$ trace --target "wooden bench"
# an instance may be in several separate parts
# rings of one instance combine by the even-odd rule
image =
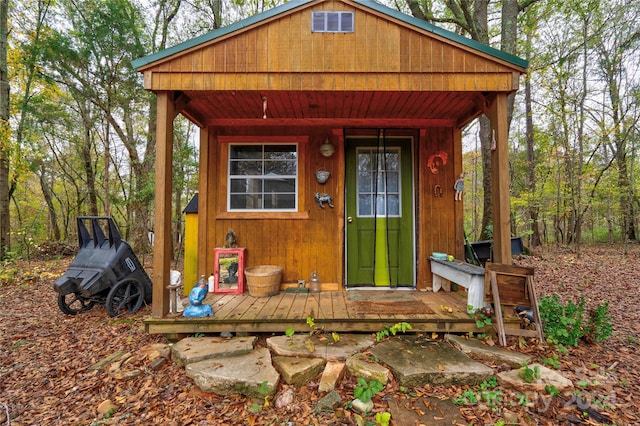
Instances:
[[[481,309],[488,305],[484,300],[485,269],[481,267],[457,260],[452,261],[437,259],[430,256],[433,286],[433,292],[438,292],[441,288],[445,291],[451,291],[451,281],[465,288],[468,292],[467,299],[468,311],[473,312],[478,309]]]

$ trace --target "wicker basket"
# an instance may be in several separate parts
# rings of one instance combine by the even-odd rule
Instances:
[[[254,297],[263,297],[272,296],[279,293],[282,274],[282,267],[271,265],[262,265],[258,266],[250,267],[245,268],[245,275],[249,294]]]

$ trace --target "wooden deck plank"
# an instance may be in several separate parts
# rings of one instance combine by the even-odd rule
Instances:
[[[294,293],[295,298],[291,304],[291,308],[289,312],[288,319],[293,319],[306,318],[305,313],[305,309],[308,293]]]
[[[318,318],[318,313],[320,309],[319,301],[319,297],[318,293],[308,293],[307,295],[304,312],[305,318],[309,317],[314,318]]]
[[[285,293],[281,292],[275,296],[267,297],[267,304],[263,308],[260,313],[259,317],[255,319],[257,319],[265,321],[273,317],[275,312],[277,309],[279,304],[284,296]]]
[[[279,320],[288,318],[288,315],[295,299],[296,295],[292,293],[283,293],[283,296],[274,312],[271,317],[272,320]]]
[[[259,298],[243,299],[241,298],[240,300],[226,316],[224,319],[227,321],[231,321],[236,320],[243,318],[247,310],[251,309],[254,303],[256,303]],[[215,310],[214,313],[215,316]]]
[[[342,291],[334,293],[332,300],[333,306],[334,318],[351,318],[351,314],[347,306],[347,299],[346,301],[347,296],[346,292]]]
[[[316,319],[323,320],[327,319],[330,320],[334,319],[333,312],[332,292],[321,292],[316,294],[319,299],[319,311]]]
[[[255,320],[259,318],[268,318],[268,316],[262,314],[262,312],[269,303],[270,298],[264,297],[258,298],[251,298],[254,299],[252,303],[250,308],[245,311],[241,319],[244,321],[250,321]]]
[[[247,301],[241,295],[228,295],[219,300],[214,307],[214,315],[219,319],[227,319],[228,316],[233,320],[233,315],[237,307]],[[216,306],[219,306],[216,311]]]

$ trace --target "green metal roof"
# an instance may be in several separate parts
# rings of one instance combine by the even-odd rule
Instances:
[[[229,34],[299,7],[314,2],[314,0],[292,0],[284,4],[227,26],[217,29],[169,48],[132,61],[133,69],[138,69],[154,62]],[[527,61],[516,56],[436,26],[427,22],[383,5],[373,0],[351,0],[352,2],[405,22],[413,26],[450,40],[456,43],[466,46],[517,66],[525,69],[529,66]]]

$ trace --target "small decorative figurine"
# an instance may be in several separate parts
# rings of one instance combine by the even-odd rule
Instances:
[[[183,314],[186,317],[196,317],[213,316],[213,311],[211,305],[202,303],[205,299],[208,293],[207,282],[203,275],[197,285],[193,287],[190,293],[189,298],[191,305],[185,308]]]
[[[332,208],[334,207],[333,202],[333,198],[329,194],[323,193],[319,193],[315,192],[315,198],[318,204],[318,209],[323,209],[324,207],[324,203],[326,203]]]
[[[464,188],[464,173],[460,173],[460,174],[454,185],[455,193],[455,201],[461,201],[462,199],[462,195]]]
[[[225,248],[236,248],[237,246],[237,238],[233,230],[233,229],[230,228],[227,233],[225,237],[224,249]]]

